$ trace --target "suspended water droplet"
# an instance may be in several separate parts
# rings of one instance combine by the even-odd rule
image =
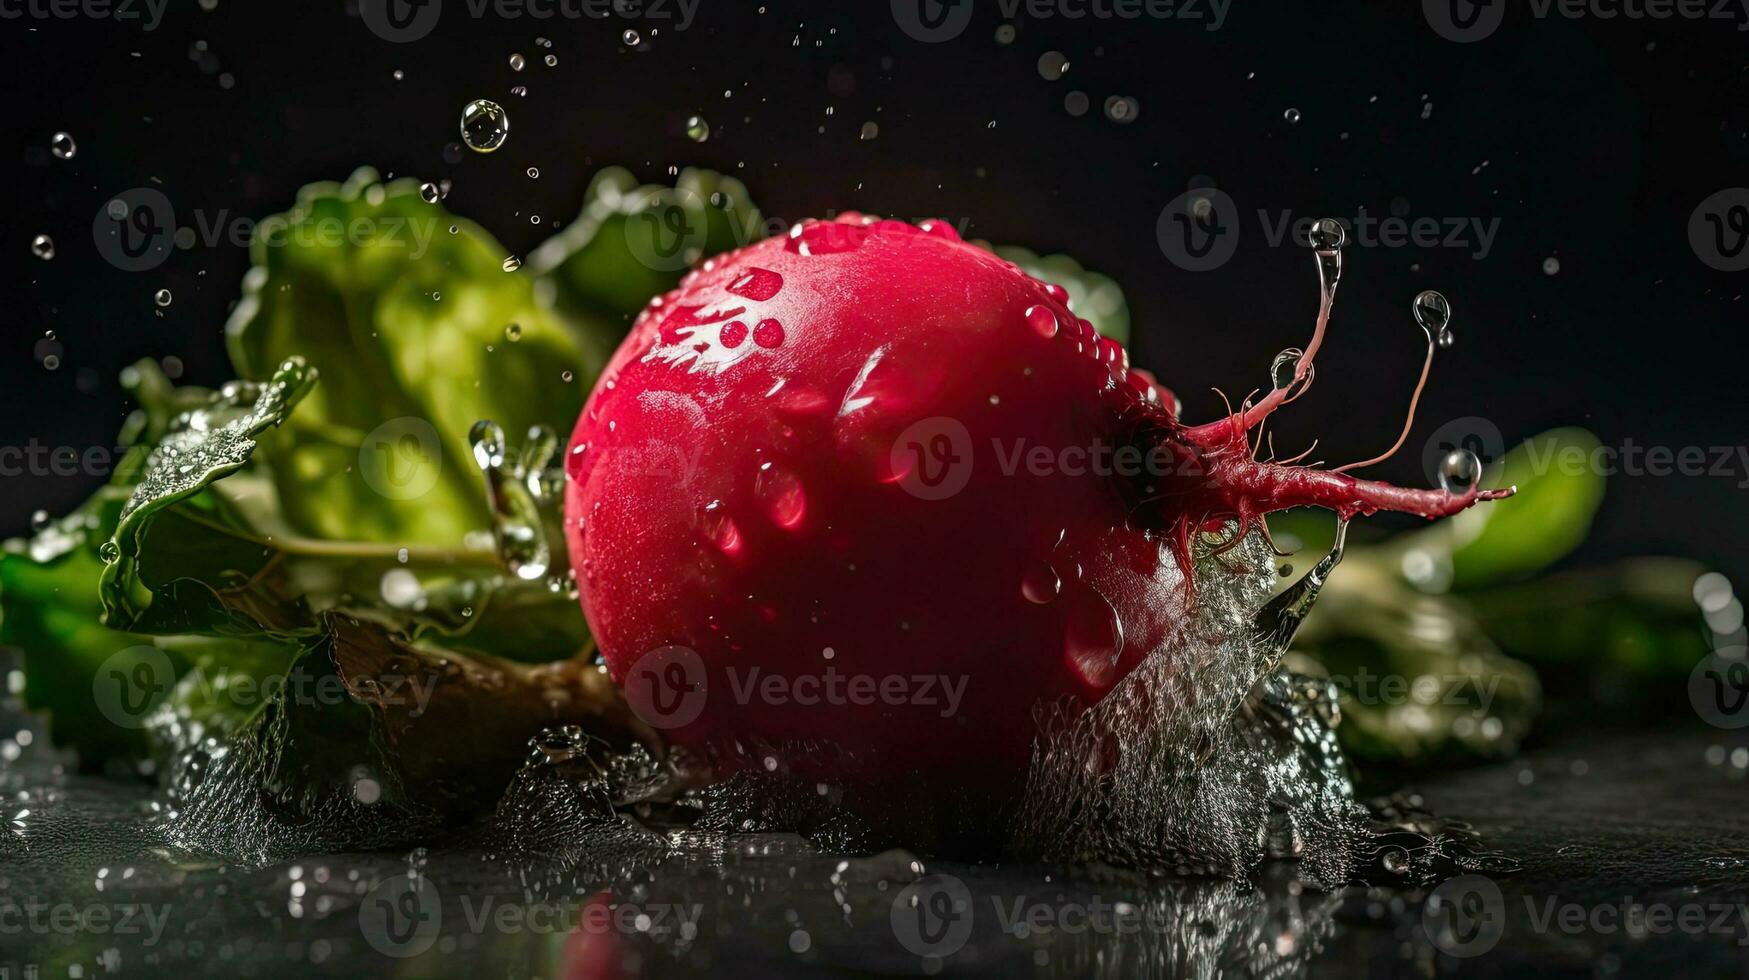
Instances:
[[[708,123],[703,117],[695,115],[687,119],[685,125],[685,132],[688,138],[695,142],[702,143],[708,140],[711,131]]]
[[[1037,62],[1037,69],[1041,77],[1049,81],[1056,81],[1063,77],[1069,67],[1069,60],[1061,51],[1050,50],[1040,56]]]
[[[1458,448],[1447,453],[1441,463],[1438,475],[1440,485],[1446,492],[1459,495],[1467,493],[1478,485],[1482,474],[1482,465],[1475,453],[1467,449]]]
[[[1000,45],[1006,45],[1012,43],[1015,39],[1017,32],[1014,24],[1002,24],[997,27],[994,34],[995,41]]]
[[[506,466],[507,452],[503,429],[491,420],[481,420],[471,428],[469,438],[474,459],[485,477],[488,501],[493,520],[493,533],[499,555],[511,573],[521,579],[531,581],[545,576],[551,555],[536,497],[540,475],[549,469],[557,447],[556,435],[539,425],[530,429],[528,442],[514,468]]]
[[[157,306],[161,308],[169,307],[173,301],[173,296],[170,290],[166,288],[160,288],[154,295],[154,301]]]
[[[1448,300],[1436,290],[1424,290],[1415,297],[1412,306],[1413,314],[1418,324],[1430,335],[1441,339],[1442,346],[1450,346],[1443,338],[1449,331],[1451,316],[1451,310]]]
[[[569,383],[574,380],[574,375],[572,371],[568,370],[561,371],[561,377],[562,381]]]
[[[441,196],[439,187],[435,183],[429,182],[421,183],[420,190],[421,197],[426,203],[433,204],[438,202]]]
[[[1455,337],[1452,331],[1448,329],[1440,332],[1436,339],[1437,344],[1440,348],[1445,349],[1452,347],[1455,342]]]
[[[527,176],[532,179],[538,179],[540,176],[540,172],[538,168],[534,167],[529,167],[526,172]]]
[[[1085,115],[1090,109],[1090,98],[1085,92],[1078,90],[1067,92],[1064,98],[1063,105],[1066,112],[1073,117],[1079,117]]]
[[[513,255],[505,258],[501,263],[503,271],[508,273],[517,271],[521,266],[521,260],[517,257]]]
[[[1303,352],[1300,348],[1291,347],[1285,349],[1276,356],[1272,363],[1270,373],[1273,389],[1289,389],[1286,399],[1291,400],[1302,394],[1315,378],[1316,363],[1308,365],[1304,378],[1296,383],[1295,377]]]
[[[1061,578],[1048,562],[1040,560],[1031,563],[1022,579],[1021,586],[1021,594],[1027,601],[1037,604],[1048,604],[1056,598],[1061,589]]]
[[[496,103],[483,99],[470,102],[464,107],[460,124],[460,131],[463,141],[471,148],[478,152],[487,153],[498,149],[506,140],[509,130],[508,116],[504,109]]]
[[[1543,260],[1542,269],[1545,275],[1553,276],[1559,273],[1561,266],[1559,259],[1552,256]]]
[[[641,37],[638,31],[631,29],[627,29],[622,34],[622,42],[629,47],[635,47],[641,43]]]
[[[52,260],[56,254],[53,240],[47,234],[38,234],[33,239],[31,245],[32,254],[43,260]]]
[[[877,138],[880,130],[878,124],[872,121],[869,121],[862,124],[859,135],[860,140],[867,141],[872,140]]]
[[[528,90],[526,86],[522,85],[512,86],[510,91],[512,95],[519,97],[525,97]]]
[[[1314,223],[1309,235],[1311,246],[1321,251],[1340,250],[1346,243],[1346,231],[1341,222],[1332,218],[1323,218]]]
[[[558,62],[557,56],[549,53],[543,57],[543,61],[544,65],[550,68],[555,67]]]
[[[505,329],[505,335],[507,340],[513,343],[519,341],[522,336],[522,329],[519,324],[511,323]]]
[[[519,72],[523,70],[525,66],[525,59],[523,55],[519,53],[514,53],[509,56],[508,62],[511,69]]]
[[[75,140],[69,133],[62,131],[54,133],[51,141],[51,153],[60,160],[70,160],[76,155],[77,149]]]
[[[1102,690],[1116,682],[1119,661],[1125,642],[1123,627],[1116,610],[1107,599],[1091,588],[1081,585],[1072,596],[1065,629],[1065,655],[1070,665],[1090,684]]]
[[[1116,123],[1125,124],[1133,122],[1139,113],[1139,102],[1131,96],[1110,96],[1104,104],[1104,111],[1107,118]]]
[[[804,518],[807,504],[806,495],[801,481],[792,473],[770,462],[761,465],[755,480],[755,493],[773,522],[786,529],[792,529],[798,526]]]
[[[1028,307],[1024,312],[1024,316],[1028,325],[1042,337],[1049,338],[1055,337],[1059,329],[1059,322],[1054,312],[1049,308],[1043,305],[1034,305]]]
[[[1301,112],[1296,108],[1290,107],[1285,110],[1283,114],[1284,120],[1291,124],[1297,124],[1301,118]]]

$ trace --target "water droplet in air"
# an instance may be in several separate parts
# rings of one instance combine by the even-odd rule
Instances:
[[[51,140],[51,151],[55,157],[64,160],[70,160],[75,156],[77,149],[75,140],[69,133],[62,131],[54,134]]]
[[[685,125],[685,132],[688,138],[695,142],[702,143],[708,140],[710,133],[710,127],[708,123],[703,117],[695,115],[688,118]]]
[[[1341,249],[1346,243],[1346,231],[1340,221],[1332,218],[1323,218],[1316,221],[1309,234],[1310,244],[1319,251],[1331,251]]]
[[[527,93],[527,87],[522,85],[518,85],[511,88],[511,94],[518,97],[524,97]]]
[[[569,383],[574,380],[574,375],[572,371],[568,370],[561,371],[561,377],[562,381]]]
[[[522,71],[525,66],[525,60],[523,55],[519,53],[514,53],[509,56],[509,65],[513,71]]]
[[[1107,118],[1114,122],[1122,124],[1132,123],[1139,113],[1139,102],[1131,96],[1110,96],[1104,104],[1104,110]]]
[[[475,100],[465,105],[460,124],[460,131],[464,142],[477,152],[492,152],[504,144],[509,131],[508,115],[501,106],[488,100]]]
[[[1298,348],[1290,347],[1279,353],[1272,362],[1270,373],[1273,389],[1290,389],[1286,397],[1290,400],[1299,397],[1315,378],[1316,364],[1308,365],[1304,379],[1296,383],[1295,377],[1303,352]]]
[[[435,204],[440,198],[440,188],[434,183],[426,182],[421,184],[420,190],[420,194],[423,200],[427,203]]]
[[[161,288],[154,294],[154,301],[157,306],[161,308],[169,307],[173,300],[173,296],[170,290],[166,288]]]
[[[1542,269],[1545,275],[1553,276],[1559,273],[1561,266],[1558,258],[1551,256],[1543,260]]]
[[[543,63],[550,68],[556,66],[558,60],[556,55],[549,53],[543,57]]]
[[[1059,80],[1065,74],[1069,67],[1069,60],[1062,52],[1053,50],[1046,52],[1040,56],[1037,62],[1037,68],[1040,76],[1049,81]]]
[[[520,340],[522,335],[522,329],[519,324],[511,323],[505,328],[505,335],[507,340],[514,343]]]
[[[504,272],[516,272],[521,266],[521,260],[515,256],[507,256],[501,264]]]
[[[1075,118],[1085,115],[1090,107],[1090,100],[1088,95],[1084,92],[1077,90],[1066,93],[1063,104],[1066,112]]]
[[[532,179],[538,179],[540,176],[540,172],[538,168],[534,167],[529,167],[526,172],[528,177]]]
[[[705,534],[717,548],[725,554],[734,555],[740,551],[742,542],[741,534],[738,527],[729,516],[721,501],[714,501],[703,508],[702,525]]]
[[[641,37],[637,30],[627,29],[622,34],[622,42],[629,47],[635,47],[641,43]]]
[[[1415,297],[1412,306],[1412,310],[1417,323],[1431,336],[1438,338],[1441,346],[1450,346],[1451,341],[1447,340],[1451,318],[1451,310],[1447,299],[1436,290],[1424,290]]]
[[[38,234],[33,239],[31,245],[32,254],[43,260],[52,260],[55,256],[55,248],[53,240],[46,234]]]
[[[1458,448],[1447,453],[1441,463],[1438,476],[1441,488],[1452,494],[1465,494],[1477,486],[1481,478],[1482,466],[1475,453],[1467,449]]]
[[[1283,117],[1289,124],[1297,124],[1301,118],[1301,112],[1296,108],[1290,107],[1284,111]]]
[[[872,140],[878,137],[879,133],[879,125],[871,120],[863,124],[860,131],[859,138],[864,141]]]
[[[1014,25],[1010,24],[1002,24],[996,28],[994,36],[996,43],[1003,45],[1011,44],[1015,39],[1016,35],[1016,29]]]

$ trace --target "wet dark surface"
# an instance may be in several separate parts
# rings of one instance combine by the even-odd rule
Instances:
[[[1456,878],[1432,891],[1379,888],[1322,893],[1295,883],[1292,864],[1269,864],[1250,882],[1177,879],[1097,867],[971,866],[896,851],[855,858],[823,853],[791,834],[677,835],[669,852],[641,850],[613,837],[587,836],[532,858],[510,859],[494,844],[393,854],[311,856],[255,868],[165,846],[154,829],[152,793],[128,783],[59,773],[35,738],[1,771],[8,824],[0,845],[0,956],[12,976],[667,976],[711,972],[750,975],[858,972],[1071,976],[1749,975],[1749,840],[1742,805],[1749,768],[1749,738],[1692,731],[1545,749],[1516,760],[1419,782],[1430,810],[1471,821],[1487,842],[1522,864],[1517,874]]]

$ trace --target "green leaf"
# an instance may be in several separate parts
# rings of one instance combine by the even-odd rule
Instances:
[[[266,384],[234,386],[210,398],[205,406],[184,413],[150,452],[103,555],[108,561],[98,581],[105,624],[117,629],[164,634],[192,632],[247,635],[270,629],[294,630],[303,617],[286,614],[280,602],[256,602],[259,578],[270,570],[275,554],[253,533],[237,508],[223,496],[203,490],[249,463],[262,433],[283,423],[315,384],[316,372],[296,357],[286,359]]]
[[[1578,428],[1561,428],[1535,436],[1510,452],[1502,461],[1499,474],[1486,477],[1490,485],[1518,487],[1516,496],[1471,508],[1451,520],[1448,527],[1430,533],[1446,534],[1452,568],[1452,588],[1462,590],[1504,580],[1527,577],[1563,558],[1584,540],[1603,497],[1605,476],[1590,464],[1600,443],[1593,434]]]
[[[681,172],[673,187],[638,183],[630,171],[613,166],[600,171],[590,183],[581,214],[563,231],[531,253],[529,267],[553,293],[559,308],[602,324],[609,353],[623,335],[630,319],[656,296],[675,287],[686,272],[705,257],[748,245],[764,236],[763,219],[740,180],[708,170],[688,168]]]
[[[368,168],[343,183],[306,186],[291,212],[261,222],[243,298],[227,327],[233,362],[243,377],[262,380],[286,357],[301,355],[323,374],[323,384],[288,424],[286,434],[263,449],[289,530],[312,538],[455,546],[467,533],[490,525],[467,435],[475,421],[489,417],[515,433],[540,423],[563,433],[574,423],[592,380],[591,365],[570,326],[536,298],[532,276],[503,268],[509,253],[482,229],[424,201],[414,180],[382,184]]]
[[[124,499],[123,491],[105,489],[72,515],[45,528],[30,540],[8,540],[0,550],[0,644],[24,650],[25,704],[49,715],[51,737],[56,744],[76,748],[85,769],[98,769],[111,758],[139,758],[146,750],[145,732],[136,725],[119,725],[106,716],[93,688],[106,665],[128,675],[152,638],[102,626],[96,582],[103,566],[97,548],[108,539]]]
[[[1084,269],[1074,258],[1061,254],[1041,256],[1025,248],[1014,246],[997,246],[991,249],[999,256],[1015,263],[1027,274],[1043,281],[1063,286],[1069,292],[1069,309],[1078,316],[1090,321],[1099,334],[1125,344],[1130,340],[1130,319],[1126,300],[1120,287],[1107,276]]]

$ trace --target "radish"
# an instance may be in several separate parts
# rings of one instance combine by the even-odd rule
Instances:
[[[719,774],[747,767],[870,778],[917,777],[937,785],[1010,791],[1024,776],[1043,705],[1094,706],[1150,654],[1172,650],[1198,599],[1192,561],[1213,531],[1235,545],[1271,511],[1312,504],[1348,517],[1387,509],[1435,518],[1511,492],[1478,490],[1472,470],[1442,489],[1411,489],[1254,457],[1263,420],[1309,385],[1340,270],[1340,225],[1325,221],[1315,242],[1324,289],[1315,330],[1304,350],[1284,353],[1275,389],[1207,425],[1184,425],[1176,397],[1070,310],[1066,292],[969,243],[944,222],[910,224],[849,214],[709,260],[642,312],[584,408],[567,455],[566,533],[584,608],[609,672],[642,717]],[[821,746],[833,750],[831,765],[808,761]]]

